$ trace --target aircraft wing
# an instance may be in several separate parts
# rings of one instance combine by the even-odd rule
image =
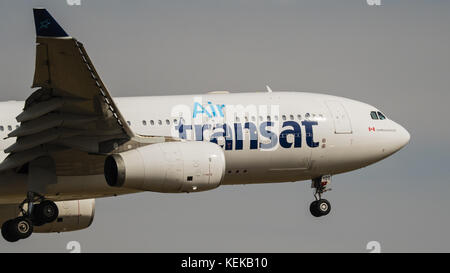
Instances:
[[[23,111],[16,119],[21,123],[20,127],[10,133],[7,137],[17,137],[16,142],[4,151],[10,155],[0,164],[0,171],[14,169],[18,171],[31,161],[43,156],[51,156],[55,162],[57,175],[85,175],[103,173],[104,155],[124,149],[124,143],[129,149],[138,146],[143,137],[136,136],[129,127],[100,78],[84,48],[83,44],[68,35],[49,13],[46,9],[34,9],[34,15],[37,37],[35,73],[32,88],[40,88],[26,99]],[[161,142],[161,138],[151,140]]]

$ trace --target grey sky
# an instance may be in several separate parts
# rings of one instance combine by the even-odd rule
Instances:
[[[97,200],[95,220],[90,229],[66,234],[33,234],[31,238],[14,244],[0,243],[0,252],[44,251],[65,252],[66,243],[71,240],[79,240],[83,251],[204,252],[214,251],[295,252],[365,252],[367,241],[378,240],[385,252],[450,251],[449,180],[450,129],[448,120],[450,95],[450,1],[384,0],[381,7],[369,7],[364,0],[332,1],[207,0],[143,1],[81,0],[81,7],[68,6],[64,0],[45,1],[1,0],[0,5],[0,100],[24,100],[29,94],[34,70],[35,42],[32,7],[45,6],[69,33],[83,42],[100,75],[114,96],[204,93],[211,90],[262,91],[267,83],[275,90],[321,92],[360,100],[376,106],[410,131],[412,138],[408,146],[388,159],[364,169],[334,177],[332,191],[324,195],[332,204],[332,212],[328,217],[316,219],[309,215],[308,207],[313,198],[308,182],[263,185],[225,186],[209,192],[177,195],[147,193]]]

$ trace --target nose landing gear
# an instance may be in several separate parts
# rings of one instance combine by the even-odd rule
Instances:
[[[4,239],[9,242],[15,242],[19,240],[28,238],[33,232],[34,226],[40,226],[44,224],[53,222],[58,216],[59,212],[58,208],[54,202],[46,199],[37,193],[29,192],[26,199],[20,204],[19,208],[22,216],[6,221],[1,228],[1,232]],[[28,204],[27,210],[23,209],[25,204]],[[34,203],[39,202],[38,205]]]
[[[331,206],[330,202],[325,199],[322,199],[322,194],[327,191],[331,190],[332,189],[327,189],[327,185],[331,182],[331,175],[326,175],[321,177],[313,179],[312,182],[312,187],[316,189],[315,190],[314,196],[316,200],[311,203],[310,207],[310,211],[313,216],[318,217],[324,216],[328,214],[331,210]]]

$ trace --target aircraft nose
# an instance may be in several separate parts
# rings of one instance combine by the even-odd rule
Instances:
[[[382,146],[381,144],[383,156],[388,156],[398,151],[408,144],[410,140],[410,135],[408,131],[402,126],[394,122],[393,121],[394,132],[391,134],[383,134],[385,137],[382,138]]]
[[[407,145],[409,143],[410,139],[410,134],[403,126],[399,125],[398,124],[397,137],[397,141],[398,149],[400,149]]]

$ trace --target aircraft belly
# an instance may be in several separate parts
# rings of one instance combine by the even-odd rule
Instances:
[[[285,182],[291,182],[310,179],[310,173],[309,171],[311,150],[303,147],[302,149],[294,149],[288,150],[282,149],[278,149],[270,151],[258,150],[245,150],[237,152],[225,152],[226,160],[227,164],[226,168],[226,172],[223,184],[245,184],[262,183]]]

